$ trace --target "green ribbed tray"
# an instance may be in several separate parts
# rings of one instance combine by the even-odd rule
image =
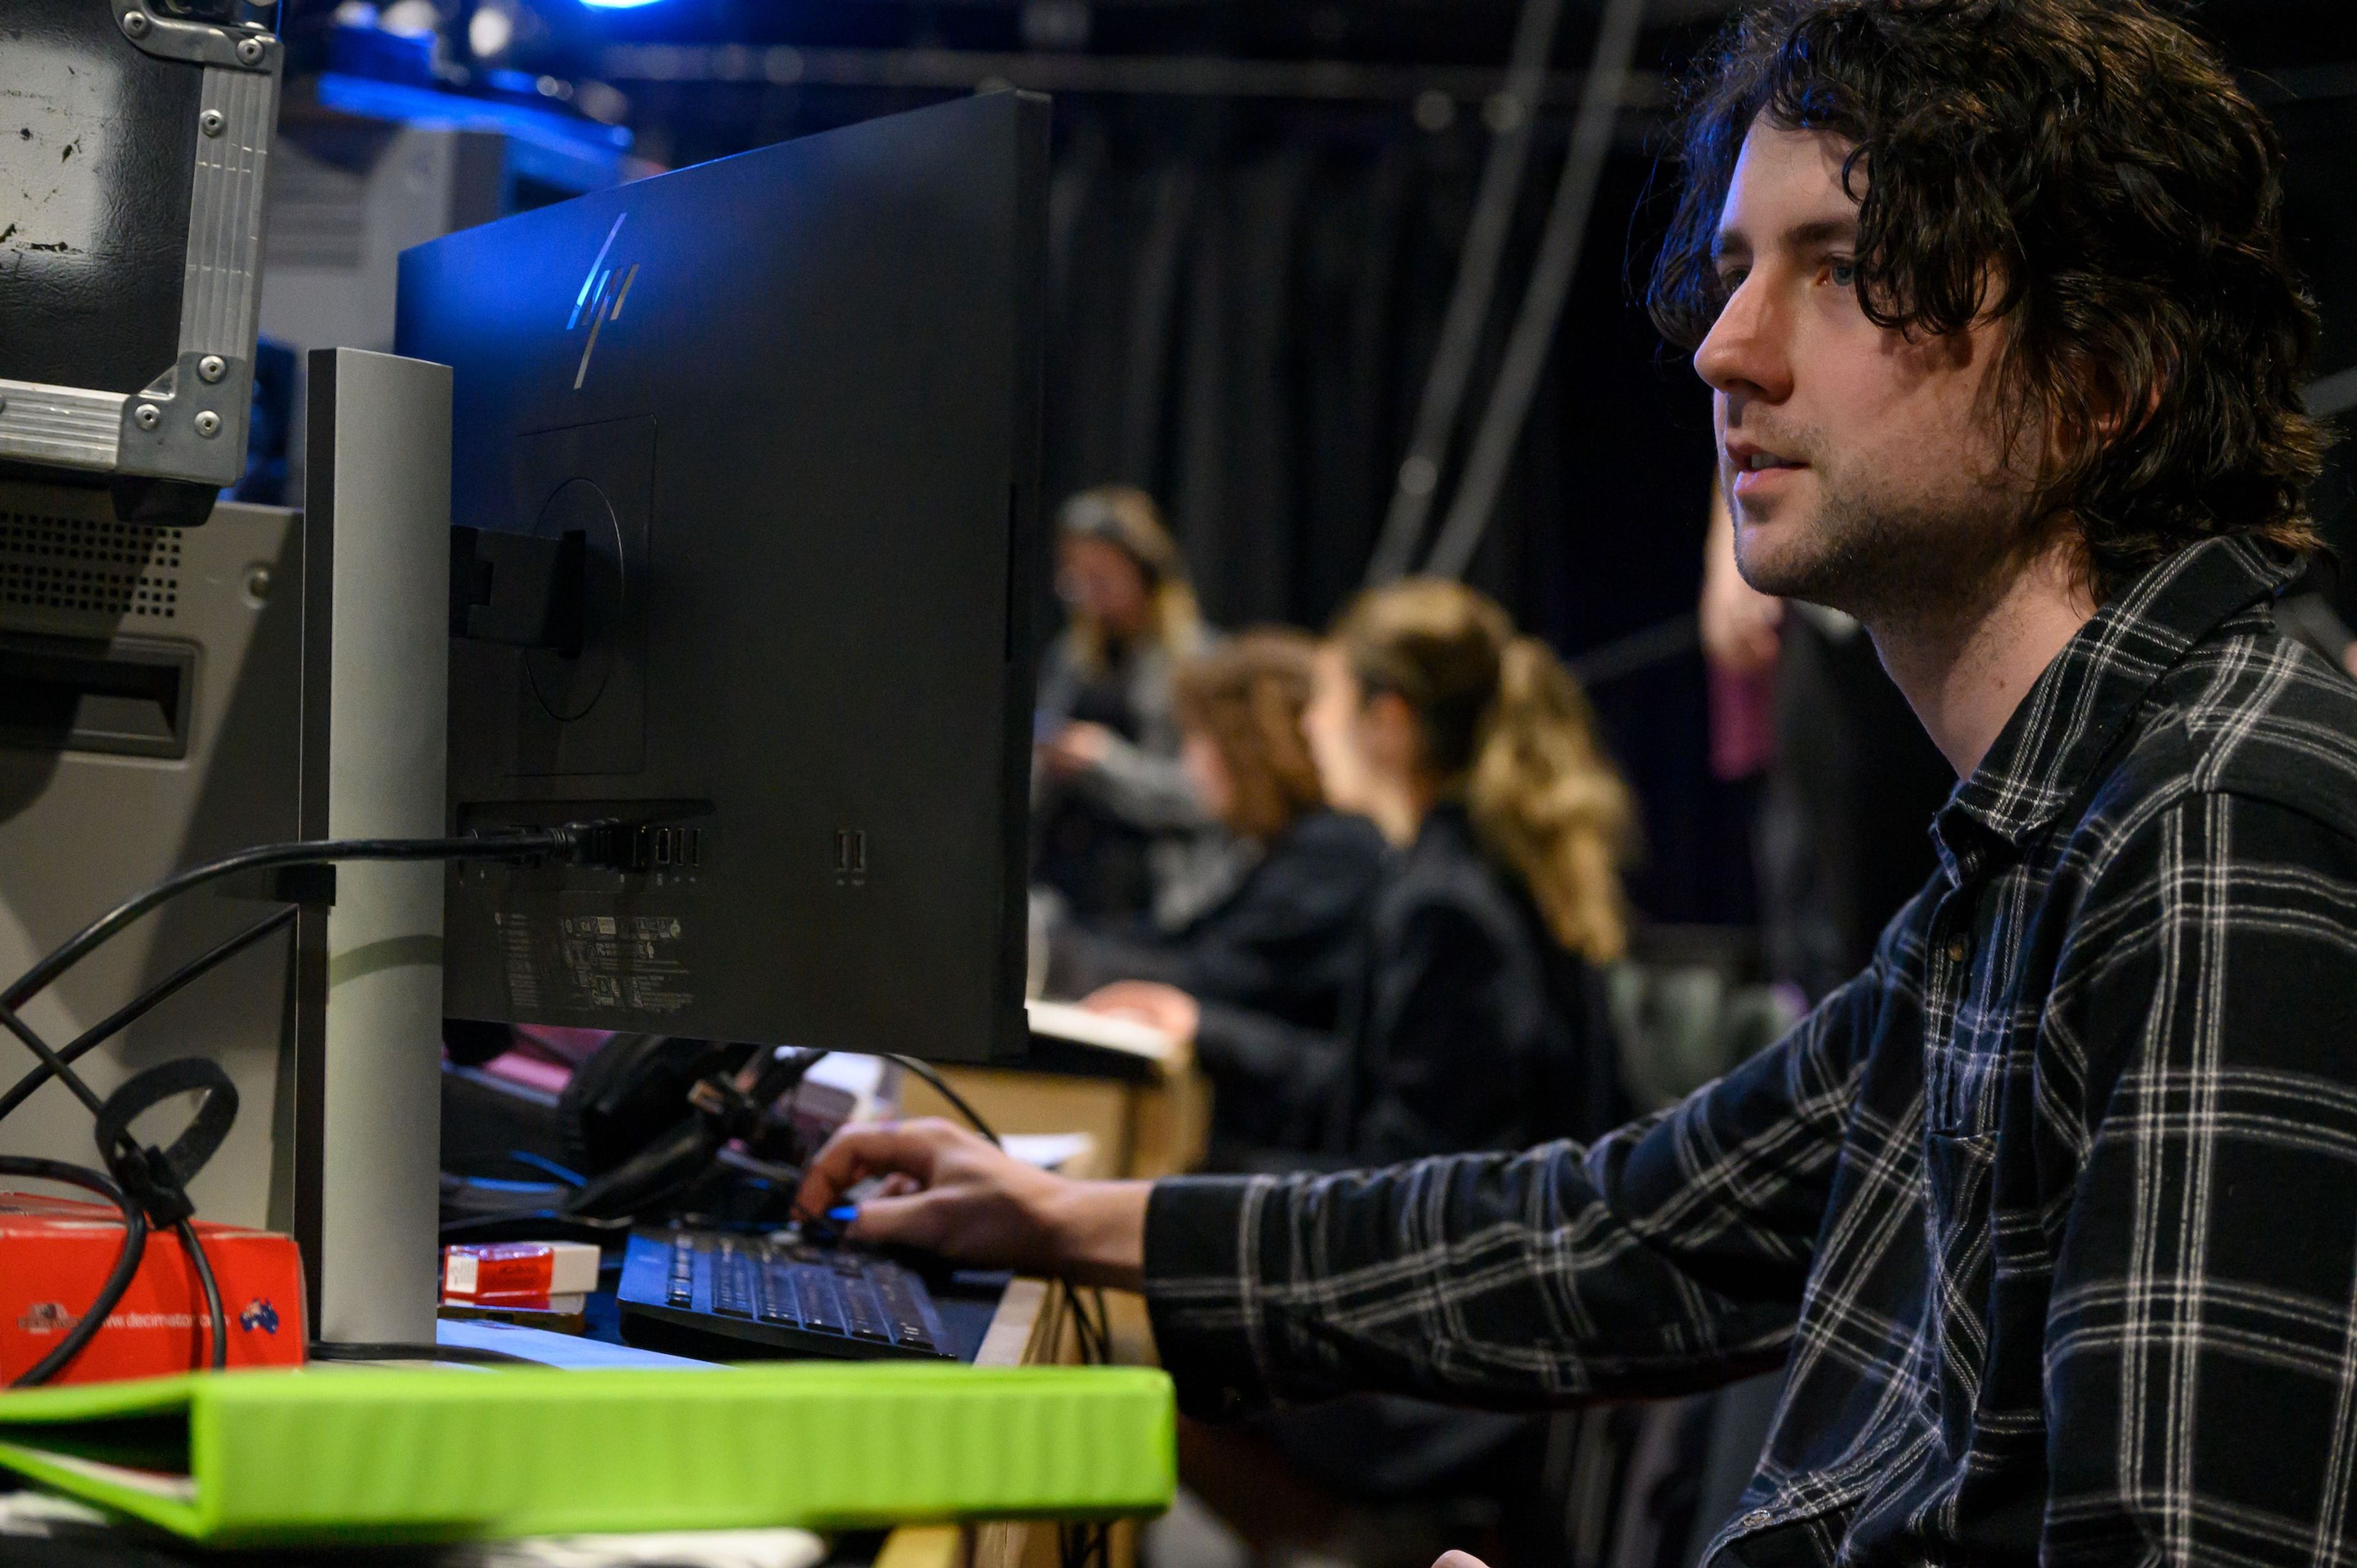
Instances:
[[[822,1530],[887,1527],[907,1522],[1049,1516],[1079,1520],[1155,1513],[1168,1507],[1175,1487],[1174,1397],[1167,1376],[1146,1368],[993,1369],[899,1363],[793,1362],[698,1371],[382,1370],[243,1371],[0,1394],[0,1463],[38,1484],[199,1541],[233,1545],[342,1540],[446,1541],[567,1533],[799,1526]]]

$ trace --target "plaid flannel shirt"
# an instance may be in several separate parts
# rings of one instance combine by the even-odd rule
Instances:
[[[1783,1363],[1788,1386],[1743,1509],[1710,1547],[1717,1563],[2348,1563],[2357,1550],[2357,686],[2274,631],[2268,605],[2294,565],[2257,543],[2224,539],[2190,549],[2146,575],[2065,647],[1933,825],[1943,868],[1887,929],[1873,964],[1778,1046],[1674,1110],[1580,1147],[1455,1157],[1339,1177],[1163,1182],[1149,1204],[1146,1271],[1158,1344],[1189,1412],[1215,1417],[1350,1391],[1384,1390],[1504,1409],[1684,1392]]]

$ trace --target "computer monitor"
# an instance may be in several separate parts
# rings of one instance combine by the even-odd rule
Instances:
[[[609,819],[635,862],[627,871],[475,865],[449,875],[445,936],[446,1010],[456,1019],[595,1027],[985,1062],[1024,1052],[1025,867],[1033,671],[1028,599],[1044,544],[1037,489],[1048,105],[1037,97],[999,92],[878,120],[591,195],[416,247],[402,258],[398,352],[455,368],[454,523],[487,531],[583,539],[588,579],[579,651],[453,643],[448,801],[456,832]]]

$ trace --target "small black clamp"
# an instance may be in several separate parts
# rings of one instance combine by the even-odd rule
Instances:
[[[225,1071],[209,1059],[190,1058],[159,1065],[126,1079],[103,1103],[96,1121],[95,1139],[109,1173],[156,1229],[168,1229],[188,1219],[195,1211],[185,1187],[214,1155],[234,1123],[238,1107],[237,1089]],[[194,1119],[167,1150],[138,1143],[128,1131],[133,1121],[166,1101],[192,1091],[201,1095]]]

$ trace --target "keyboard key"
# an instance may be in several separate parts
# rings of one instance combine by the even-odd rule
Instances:
[[[801,1322],[790,1265],[770,1261],[762,1271],[762,1298],[759,1305],[759,1316],[764,1322],[798,1327]]]
[[[716,1261],[714,1293],[714,1311],[727,1316],[748,1318],[754,1316],[752,1266],[750,1259],[733,1249],[723,1250]]]
[[[847,1319],[852,1334],[857,1338],[888,1343],[893,1337],[887,1326],[886,1316],[871,1288],[863,1281],[851,1277],[841,1282],[840,1296],[845,1305]]]
[[[876,1285],[890,1318],[895,1342],[906,1348],[931,1350],[936,1348],[909,1281],[896,1268],[878,1272]]]
[[[792,1271],[803,1327],[840,1335],[848,1333],[834,1275],[829,1270],[805,1265],[796,1265]]]

